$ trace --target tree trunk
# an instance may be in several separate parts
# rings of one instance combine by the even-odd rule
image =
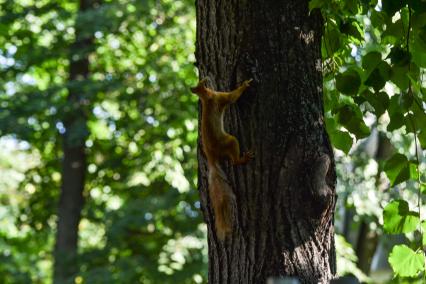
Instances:
[[[377,248],[378,243],[379,239],[379,236],[376,231],[369,229],[369,223],[363,220],[360,225],[357,242],[356,249],[356,254],[358,259],[357,266],[367,275],[369,275],[371,267],[371,263]]]
[[[333,152],[324,125],[322,97],[321,37],[323,27],[320,13],[314,12],[309,15],[308,0],[264,1],[236,1],[197,0],[197,33],[196,56],[201,78],[208,76],[210,80],[210,87],[219,90],[231,90],[244,80],[253,78],[253,82],[236,104],[232,105],[225,115],[225,128],[239,139],[242,150],[254,149],[256,156],[255,160],[244,166],[231,167],[229,162],[222,163],[235,194],[233,233],[222,243],[214,232],[214,218],[207,191],[207,169],[204,155],[199,147],[199,167],[200,195],[204,217],[208,227],[209,265],[209,283],[265,283],[269,277],[292,276],[298,277],[302,283],[327,283],[335,274],[334,228],[333,221],[335,202],[335,174]]]
[[[68,98],[68,105],[65,111],[63,143],[62,181],[58,212],[58,216],[56,242],[54,254],[54,283],[74,283],[73,278],[78,271],[77,259],[78,237],[78,227],[81,217],[81,212],[84,202],[83,192],[85,183],[86,164],[85,143],[88,133],[86,125],[87,121],[84,109],[88,106],[87,98],[87,94],[84,94],[84,84],[89,75],[89,63],[88,56],[92,46],[92,38],[83,34],[84,24],[79,21],[82,14],[92,6],[93,1],[89,0],[80,0],[78,14],[75,26],[75,33],[76,39],[70,50],[70,56]]]

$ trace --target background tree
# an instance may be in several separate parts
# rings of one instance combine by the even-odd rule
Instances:
[[[62,135],[72,132],[76,136],[68,138],[85,150],[86,164],[83,168],[85,177],[83,196],[86,200],[82,210],[78,232],[79,236],[77,266],[67,278],[67,282],[86,281],[90,283],[186,283],[201,282],[205,273],[202,241],[204,233],[197,207],[196,174],[195,146],[196,136],[196,101],[185,88],[196,82],[193,64],[194,8],[187,2],[165,1],[103,1],[80,11],[80,1],[1,1],[0,56],[0,130],[2,138],[2,173],[14,173],[2,175],[1,201],[6,213],[2,215],[1,242],[2,260],[0,266],[0,283],[50,283],[52,279],[52,254],[55,242],[58,203],[61,185],[69,171],[61,171],[64,151]],[[81,205],[81,190],[75,200],[66,197],[65,206],[76,200]],[[67,99],[72,91],[79,99]]]
[[[297,276],[304,283],[328,282],[336,272],[335,262],[333,216],[335,200],[335,176],[333,154],[324,126],[322,98],[321,49],[322,19],[318,12],[309,14],[308,1],[219,2],[215,1],[197,1],[197,45],[196,56],[201,78],[208,76],[212,81],[212,88],[218,90],[230,90],[245,79],[254,78],[251,86],[227,114],[226,127],[239,138],[242,149],[254,149],[257,158],[246,166],[226,169],[236,196],[233,233],[227,241],[221,242],[215,234],[212,210],[207,193],[207,176],[205,160],[200,152],[201,187],[200,191],[204,215],[208,226],[209,262],[209,283],[264,283],[268,277]]]
[[[85,31],[83,27],[89,24],[88,19],[85,14],[89,9],[93,9],[94,0],[80,0],[78,4],[77,15],[74,28],[75,32],[75,42],[70,46],[69,59],[69,73],[67,101],[65,108],[63,142],[62,147],[63,151],[61,179],[61,191],[59,199],[57,232],[55,248],[54,283],[63,283],[78,272],[78,268],[76,260],[77,254],[78,228],[80,222],[84,199],[83,193],[86,181],[86,150],[85,142],[88,136],[87,125],[87,117],[86,113],[91,111],[86,106],[91,105],[89,98],[90,94],[85,93],[90,89],[84,86],[89,77],[89,55],[94,49],[93,45],[94,33]]]

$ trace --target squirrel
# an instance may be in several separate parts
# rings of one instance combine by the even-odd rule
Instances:
[[[207,158],[208,172],[209,194],[215,217],[216,234],[220,240],[224,240],[227,235],[231,233],[232,229],[232,202],[235,198],[232,189],[226,176],[220,166],[219,162],[224,159],[228,158],[232,165],[240,165],[245,164],[255,157],[252,151],[244,152],[241,157],[238,139],[224,131],[223,120],[224,112],[227,106],[237,101],[243,92],[249,85],[252,79],[244,81],[241,86],[230,92],[221,92],[215,91],[206,87],[208,77],[200,81],[196,87],[191,88],[191,92],[197,95],[201,99],[202,107],[201,130],[203,150]]]

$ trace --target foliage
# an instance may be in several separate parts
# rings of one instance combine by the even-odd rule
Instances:
[[[414,252],[412,249],[405,245],[396,245],[393,249],[389,257],[389,261],[396,275],[404,277],[413,277],[417,276],[420,272],[424,270],[425,257],[423,252],[418,251]]]
[[[322,51],[324,61],[325,111],[327,128],[333,145],[345,153],[359,154],[367,151],[370,138],[365,142],[354,142],[363,138],[377,136],[377,131],[388,138],[393,147],[383,156],[378,148],[375,154],[364,154],[365,163],[357,164],[358,159],[353,156],[351,168],[361,167],[361,173],[372,165],[375,173],[369,187],[369,197],[380,195],[385,199],[378,199],[375,205],[383,208],[383,217],[375,211],[364,211],[356,205],[355,209],[363,219],[383,224],[385,233],[406,234],[412,246],[398,245],[393,248],[389,261],[396,277],[422,277],[425,273],[424,255],[421,242],[423,232],[422,225],[425,218],[422,214],[422,203],[423,195],[421,191],[425,181],[424,167],[425,132],[426,118],[425,109],[426,91],[424,78],[426,43],[425,38],[426,20],[426,5],[425,1],[357,0],[349,1],[327,0],[312,0],[309,5],[312,13],[318,8],[323,15],[325,23]],[[358,188],[353,192],[349,191],[353,184],[343,189],[349,201],[365,189]],[[381,173],[385,173],[389,182],[382,182]],[[345,157],[337,152],[338,163]],[[390,198],[388,205],[383,206],[383,201]],[[408,210],[410,206],[416,207],[414,211]],[[372,201],[364,200],[363,205]]]
[[[205,231],[201,223],[196,187],[196,165],[195,156],[197,112],[196,98],[189,94],[186,87],[196,82],[193,61],[195,24],[193,4],[189,1],[104,1],[77,16],[78,1],[13,1],[0,1],[0,135],[17,143],[26,143],[24,164],[38,156],[38,163],[18,170],[19,178],[17,184],[0,187],[0,200],[7,209],[4,217],[11,226],[2,228],[0,283],[50,282],[51,254],[56,223],[56,210],[61,178],[62,135],[66,130],[64,120],[75,107],[66,99],[70,86],[84,95],[79,105],[87,119],[87,126],[79,125],[77,130],[87,136],[86,143],[88,162],[85,196],[86,201],[80,226],[80,274],[75,276],[73,281],[88,283],[185,283],[202,282],[206,272],[204,246]],[[90,63],[90,77],[86,80],[69,80],[69,62],[88,52]],[[73,46],[77,26],[84,37],[94,37],[93,42],[86,51]],[[9,194],[12,189],[16,195]]]
[[[358,268],[356,263],[357,261],[357,257],[351,245],[345,240],[343,236],[339,235],[335,235],[335,240],[337,264],[337,275],[341,276],[348,275],[353,275],[363,282],[371,282],[371,279],[367,276]]]
[[[408,233],[414,231],[419,225],[419,216],[418,212],[409,211],[409,207],[408,203],[404,200],[395,200],[391,202],[383,209],[384,229],[386,233],[396,234],[401,233]]]

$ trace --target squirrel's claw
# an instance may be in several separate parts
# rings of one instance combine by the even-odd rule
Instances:
[[[248,79],[250,80],[245,80],[242,85],[246,86],[246,87],[250,86],[250,83],[254,80],[252,79]]]

